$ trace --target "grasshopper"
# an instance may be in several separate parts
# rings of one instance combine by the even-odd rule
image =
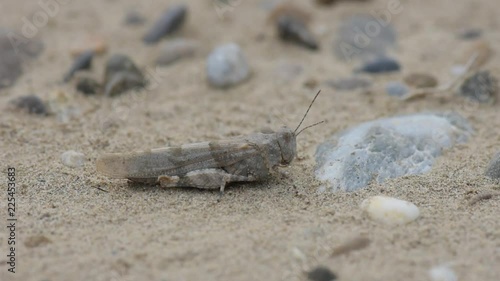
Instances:
[[[188,144],[175,147],[168,147],[129,153],[117,153],[105,154],[97,159],[96,168],[98,172],[112,178],[119,178],[141,183],[158,184],[162,187],[194,187],[202,189],[219,189],[222,194],[227,183],[238,182],[252,182],[266,179],[277,167],[288,166],[296,156],[296,137],[306,129],[324,122],[324,121],[308,126],[297,132],[319,94],[320,90],[315,96],[299,124],[294,131],[285,126],[276,131],[268,131],[216,141]]]

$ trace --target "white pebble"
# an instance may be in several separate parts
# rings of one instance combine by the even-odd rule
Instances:
[[[456,275],[452,269],[446,265],[439,265],[441,266],[436,266],[429,270],[429,274],[432,280],[433,281],[457,281],[458,279]]]
[[[214,49],[212,53],[208,56],[207,63],[207,72],[208,80],[211,85],[222,88],[232,86],[238,84],[246,79],[250,76],[250,68],[244,55],[240,47],[233,43],[220,46]]]
[[[65,152],[61,155],[61,161],[64,165],[72,168],[76,168],[81,167],[85,164],[86,160],[85,155],[81,153],[74,151],[70,150]]]
[[[419,214],[419,208],[412,203],[402,200],[394,198],[383,196],[375,196],[370,198],[366,199],[362,202],[361,207],[371,218],[375,220],[383,223],[392,225],[405,224],[410,222],[418,218]]]

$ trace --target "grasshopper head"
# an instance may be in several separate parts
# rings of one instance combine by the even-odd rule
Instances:
[[[280,165],[288,165],[292,162],[296,155],[296,135],[291,129],[287,127],[283,127],[276,132],[277,136],[277,140],[280,151],[281,156]]]

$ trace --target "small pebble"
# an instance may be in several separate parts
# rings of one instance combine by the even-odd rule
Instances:
[[[61,160],[62,164],[68,167],[74,168],[78,168],[83,166],[85,164],[86,160],[85,155],[81,153],[74,151],[70,150],[65,152],[61,155]]]
[[[490,71],[484,70],[486,71],[480,71],[473,74],[464,81],[460,87],[459,94],[473,101],[481,103],[492,103],[496,100],[496,96],[498,91],[498,82],[496,78],[491,75]]]
[[[134,10],[133,10],[126,12],[124,23],[131,26],[134,25],[140,25],[144,23],[145,21],[145,19],[141,14]]]
[[[26,111],[30,114],[43,115],[47,115],[48,111],[46,106],[44,102],[37,96],[33,95],[26,95],[28,96],[23,96],[15,99],[10,102],[10,103],[18,109]]]
[[[94,55],[93,51],[89,50],[89,51],[84,52],[77,57],[74,61],[72,65],[67,73],[63,78],[64,82],[68,82],[74,75],[77,72],[81,70],[85,70],[90,69],[92,61]]]
[[[303,86],[304,84],[304,87],[311,89],[315,89],[318,85],[319,83],[317,79],[313,78],[308,78],[310,79],[305,80]]]
[[[336,274],[334,273],[328,268],[324,266],[319,266],[306,273],[309,280],[314,281],[329,281],[336,280],[337,278]]]
[[[136,89],[144,86],[145,84],[143,78],[131,73],[127,72],[119,72],[114,75],[111,78],[106,84],[104,90],[104,95],[109,97],[116,96],[120,94],[129,90]]]
[[[218,47],[214,49],[207,59],[207,74],[209,83],[213,86],[223,88],[238,84],[247,79],[250,75],[250,68],[244,55],[240,47],[232,42]]]
[[[183,39],[174,39],[169,41],[164,43],[164,44],[161,48],[160,53],[155,62],[159,65],[168,65],[178,60],[183,58],[192,57],[195,53],[199,47],[199,43],[193,40]]]
[[[369,217],[379,222],[390,225],[396,225],[405,224],[410,222],[418,218],[420,213],[418,207],[411,203],[406,201],[394,198],[383,196],[374,196],[364,200],[361,204],[361,209],[369,215]]]
[[[333,80],[328,80],[327,79],[326,84],[332,87],[337,90],[344,91],[352,91],[358,89],[368,88],[372,86],[372,82],[370,79],[362,77],[357,76],[353,76],[353,77],[344,78]]]
[[[128,57],[124,55],[120,54],[115,54],[108,59],[106,66],[104,77],[104,94],[107,96],[113,96],[134,88],[141,87],[146,85],[146,81],[142,73],[132,60]]]
[[[458,38],[465,40],[473,40],[478,38],[482,35],[482,31],[479,29],[467,29],[460,32],[459,31]]]
[[[158,21],[154,25],[147,33],[143,38],[143,41],[148,44],[157,43],[161,38],[178,30],[183,24],[185,20],[187,12],[187,6],[183,4],[179,4],[169,8],[166,12],[163,13]]]
[[[429,270],[429,275],[432,281],[458,281],[458,279],[456,275],[452,269],[449,266],[445,265],[439,265],[441,266],[436,266]]]
[[[304,21],[299,18],[289,15],[285,14],[280,16],[277,20],[277,24],[278,34],[280,38],[284,41],[292,42],[296,44],[300,45],[312,50],[319,49],[317,41],[307,27]]]
[[[393,97],[402,98],[408,95],[410,90],[409,89],[407,85],[398,81],[391,81],[393,82],[388,82],[386,85],[386,91],[388,95]]]
[[[500,179],[500,152],[498,153],[496,153],[490,162],[486,170],[485,175],[490,178],[495,179]]]
[[[404,82],[408,85],[412,87],[419,88],[430,88],[435,87],[439,84],[438,83],[437,79],[433,76],[428,74],[422,73],[413,73],[408,75],[404,78]]]
[[[78,80],[76,87],[77,91],[81,92],[86,95],[93,95],[98,93],[101,87],[101,85],[95,80],[91,78],[85,77],[83,77]]]
[[[384,73],[391,72],[400,71],[401,68],[399,62],[394,59],[386,57],[380,57],[376,59],[368,62],[363,65],[362,67],[357,70],[357,72],[362,72],[375,74],[376,73]]]

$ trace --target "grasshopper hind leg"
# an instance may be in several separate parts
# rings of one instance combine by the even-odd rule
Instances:
[[[161,187],[194,187],[202,189],[219,189],[222,194],[224,190],[226,185],[231,182],[248,181],[256,181],[252,176],[245,176],[232,174],[228,173],[222,169],[203,169],[193,171],[181,176],[159,176],[158,181]]]

